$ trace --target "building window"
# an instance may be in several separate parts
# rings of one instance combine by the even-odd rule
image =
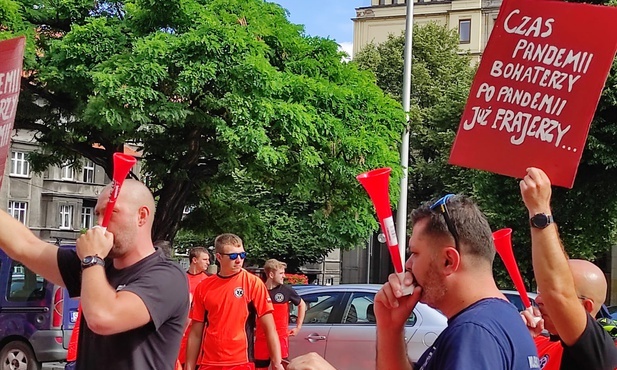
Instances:
[[[62,229],[72,229],[73,210],[73,206],[71,205],[61,205],[60,208],[60,224],[59,228]]]
[[[29,163],[26,157],[26,152],[13,151],[11,154],[11,164],[10,175],[17,176],[28,177],[30,173],[29,167]]]
[[[61,172],[61,179],[64,180],[74,180],[75,176],[75,172],[73,167],[68,164],[64,164],[62,167]]]
[[[86,160],[86,161],[83,167],[83,182],[88,183],[94,183],[94,179],[95,167],[94,162],[90,160]]]
[[[463,20],[459,20],[459,43],[464,44],[469,44],[470,42],[471,24],[471,20],[469,19],[465,19]]]
[[[84,229],[88,229],[92,228],[93,224],[94,207],[82,207],[81,222],[81,228]]]
[[[27,202],[13,201],[9,201],[8,213],[13,217],[18,220],[24,224],[26,224],[27,208],[28,204]]]

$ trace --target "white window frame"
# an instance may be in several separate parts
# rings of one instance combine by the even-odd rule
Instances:
[[[95,175],[95,166],[94,162],[90,160],[86,160],[83,167],[83,172],[82,181],[86,183],[94,183]]]
[[[458,29],[459,39],[459,44],[470,44],[471,42],[471,34],[472,30],[471,25],[471,19],[467,18],[465,19],[459,19],[459,25]],[[468,25],[466,39],[463,38],[463,30],[462,26],[463,24],[467,24]]]
[[[62,166],[61,171],[61,180],[74,180],[75,178],[75,169],[67,163]]]
[[[10,174],[11,176],[28,177],[30,176],[30,165],[27,159],[27,153],[22,151],[11,151],[11,159]]]
[[[81,228],[84,229],[88,229],[92,228],[94,221],[94,207],[82,207],[81,220]]]
[[[73,228],[73,212],[74,208],[73,205],[60,205],[59,209],[60,217],[60,224],[59,228],[62,229],[69,230]]]
[[[28,202],[20,201],[16,201],[10,200],[8,207],[8,213],[13,217],[25,225],[27,220]]]

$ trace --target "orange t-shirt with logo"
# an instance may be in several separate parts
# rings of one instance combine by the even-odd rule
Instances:
[[[561,365],[561,361],[563,354],[563,348],[560,340],[552,341],[547,337],[542,335],[538,335],[534,340],[538,351],[538,357],[540,361],[540,369],[545,370],[559,370]]]
[[[202,281],[197,287],[195,291],[190,317],[193,320],[206,323],[206,327],[202,342],[202,349],[197,364],[202,365],[230,366],[239,365],[253,361],[252,354],[253,339],[256,319],[273,311],[273,306],[266,287],[261,279],[243,269],[243,270],[233,276],[223,277],[216,275]]]

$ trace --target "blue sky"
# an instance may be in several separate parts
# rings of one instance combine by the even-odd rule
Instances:
[[[326,37],[336,40],[346,52],[351,55],[353,36],[353,22],[351,19],[355,17],[355,8],[370,5],[371,0],[268,0],[280,5],[289,11],[289,18],[292,23],[305,25],[305,31],[308,35]]]

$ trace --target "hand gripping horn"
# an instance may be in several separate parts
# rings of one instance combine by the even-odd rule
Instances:
[[[403,286],[403,294],[406,295],[411,294],[413,290],[413,286],[405,286],[403,284],[405,272],[403,268],[403,261],[398,248],[398,242],[389,199],[389,175],[392,168],[379,168],[361,174],[356,177],[365,189],[374,205],[382,231],[385,235],[386,241],[393,265],[396,273]]]
[[[132,156],[121,153],[113,153],[113,179],[111,192],[105,211],[101,227],[106,228],[109,222],[122,185],[132,166],[136,163],[136,159]]]

